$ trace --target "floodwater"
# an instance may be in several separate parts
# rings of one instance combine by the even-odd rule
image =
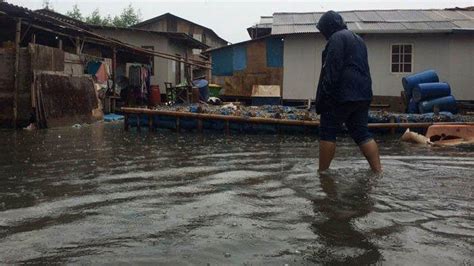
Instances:
[[[201,135],[163,131],[152,133],[123,132],[120,124],[99,124],[77,128],[66,128],[29,132],[0,131],[0,263],[80,263],[109,264],[124,263],[221,265],[226,264],[269,265],[331,264],[335,263],[405,265],[469,265],[473,263],[474,229],[473,205],[474,147],[433,148],[402,144],[394,137],[378,137],[385,172],[383,176],[374,176],[367,171],[367,165],[350,139],[343,139],[339,144],[332,170],[321,176],[316,173],[317,136],[247,136]]]

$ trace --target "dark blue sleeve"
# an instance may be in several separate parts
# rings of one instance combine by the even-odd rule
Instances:
[[[327,52],[325,60],[323,64],[324,72],[323,81],[325,85],[323,87],[325,91],[324,92],[327,96],[332,96],[340,80],[344,66],[344,42],[341,35],[337,34],[333,34],[333,35],[328,41],[326,50]]]

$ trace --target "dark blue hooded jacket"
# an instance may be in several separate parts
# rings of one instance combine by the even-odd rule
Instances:
[[[328,11],[319,20],[317,27],[328,41],[322,55],[322,66],[317,90],[316,101],[316,110],[318,113],[338,104],[347,102],[358,101],[372,101],[372,84],[368,62],[367,53],[367,49],[361,37],[347,29],[342,17],[337,13],[333,11]]]

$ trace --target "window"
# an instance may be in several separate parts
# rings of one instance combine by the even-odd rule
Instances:
[[[411,73],[413,68],[413,44],[393,44],[391,47],[391,73]]]
[[[154,76],[154,68],[155,70],[154,63],[154,57],[153,55],[150,59],[151,65],[151,76]],[[151,50],[154,51],[154,46],[142,46],[143,49]]]

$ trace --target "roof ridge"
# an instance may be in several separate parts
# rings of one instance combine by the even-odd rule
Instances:
[[[458,9],[454,10],[450,8],[438,9],[434,8],[426,9],[417,9],[411,8],[403,9],[405,8],[402,8],[398,9],[359,9],[347,10],[335,11],[339,13],[360,12],[367,12],[388,11],[450,11],[454,12],[461,11],[468,11],[470,10],[466,10]],[[273,15],[278,14],[309,14],[324,13],[330,10],[332,9],[327,10],[325,11],[316,11],[296,12],[274,12]]]

